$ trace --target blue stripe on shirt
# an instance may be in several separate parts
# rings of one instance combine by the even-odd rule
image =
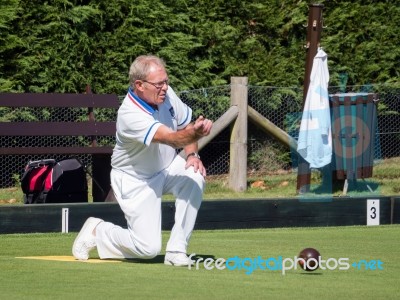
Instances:
[[[178,124],[178,126],[180,126],[184,124],[187,120],[189,116],[189,107],[187,107],[187,112],[186,117],[182,123]]]
[[[156,122],[154,123],[153,123],[151,127],[149,129],[146,135],[144,140],[144,144],[146,144],[147,139],[149,134],[150,134],[151,131],[155,124],[156,126],[157,123],[161,123],[160,122]]]

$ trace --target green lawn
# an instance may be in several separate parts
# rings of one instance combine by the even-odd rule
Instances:
[[[310,228],[194,231],[190,245],[189,254],[194,253],[199,257],[212,259],[238,257],[242,259],[247,258],[294,258],[303,248],[313,247],[319,250],[323,259],[349,258],[348,262],[379,260],[383,263],[383,270],[366,270],[364,265],[359,269],[350,266],[348,270],[319,270],[312,272],[300,270],[287,270],[284,276],[280,270],[254,270],[251,275],[246,275],[246,269],[220,270],[214,268],[208,271],[201,262],[198,269],[178,268],[163,265],[163,254],[151,261],[134,261],[114,263],[95,263],[35,260],[15,258],[27,256],[60,256],[71,255],[71,246],[77,233],[25,234],[0,235],[0,299],[268,299],[398,299],[400,294],[399,276],[400,270],[400,225],[384,226],[328,227]],[[163,232],[163,244],[166,244],[169,232]],[[93,253],[92,258],[96,258],[97,254]]]

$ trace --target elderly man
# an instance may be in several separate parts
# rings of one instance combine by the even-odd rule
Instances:
[[[175,223],[166,247],[165,265],[186,266],[192,263],[187,254],[187,248],[201,202],[205,181],[206,171],[198,153],[197,141],[211,132],[212,122],[201,116],[192,123],[192,109],[183,103],[168,84],[168,76],[164,62],[156,56],[144,55],[135,59],[130,68],[129,74],[130,88],[118,112],[117,122],[116,143],[112,157],[111,185],[115,196],[127,220],[127,229],[91,216],[84,224],[73,245],[72,252],[76,259],[85,260],[89,259],[89,252],[96,247],[101,259],[112,258],[135,258],[152,259],[161,252],[161,198],[163,194],[172,193],[176,199]],[[186,154],[185,158],[175,154],[177,148],[183,148]]]

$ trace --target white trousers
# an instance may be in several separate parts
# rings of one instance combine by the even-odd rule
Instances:
[[[186,253],[190,237],[194,227],[198,211],[201,204],[205,180],[199,172],[195,173],[193,167],[185,169],[185,160],[178,155],[168,168],[149,179],[144,180],[135,178],[130,175],[113,170],[111,172],[111,185],[115,196],[127,220],[127,229],[121,227],[108,222],[101,222],[96,229],[96,236],[97,248],[100,258],[137,258],[150,259],[161,253],[161,198],[163,194],[171,193],[176,197],[175,208],[175,223],[172,229],[170,237],[166,247],[166,251],[173,251]]]

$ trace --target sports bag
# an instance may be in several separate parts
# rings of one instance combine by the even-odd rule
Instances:
[[[29,161],[25,168],[24,174],[21,179],[21,187],[24,194],[24,204],[51,203],[61,203],[84,202],[88,202],[88,189],[85,166],[76,158],[69,158],[57,161],[53,159],[46,159],[34,161]]]

